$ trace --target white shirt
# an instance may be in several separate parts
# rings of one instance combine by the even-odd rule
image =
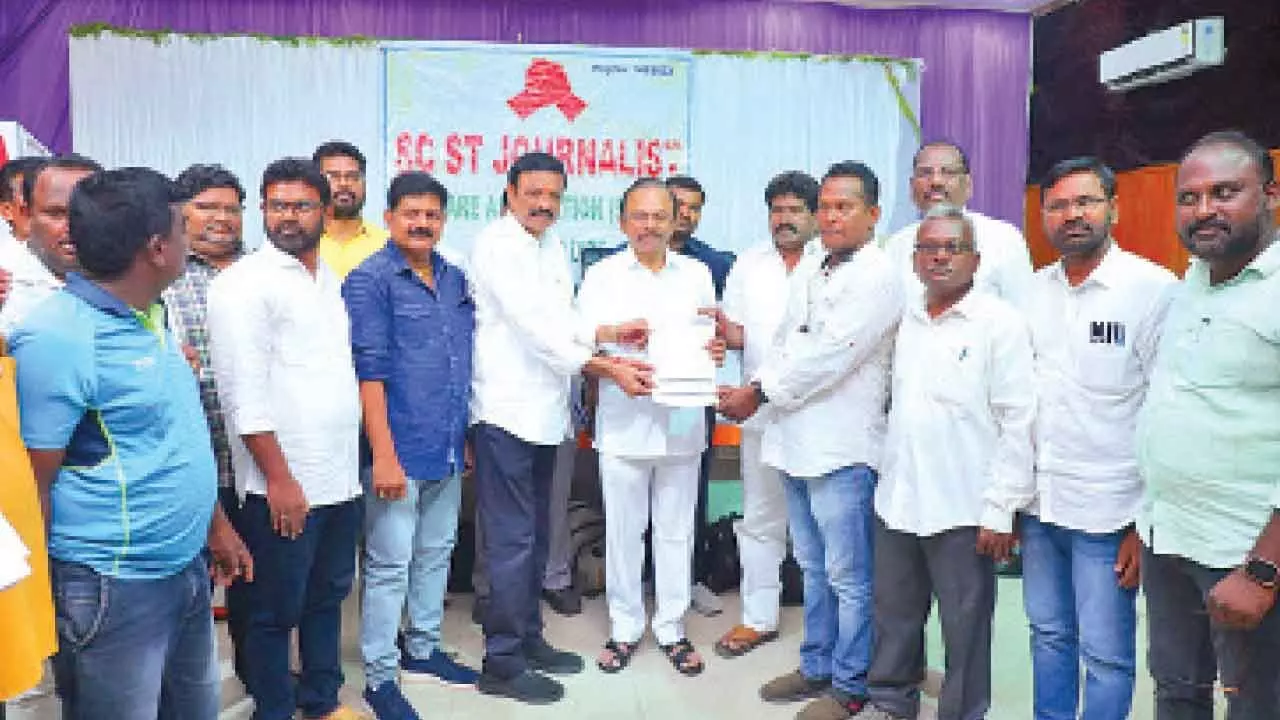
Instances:
[[[1142,506],[1143,482],[1137,467],[1135,436],[1137,416],[1144,401],[1164,321],[1176,279],[1168,270],[1113,245],[1100,263],[1078,287],[1070,287],[1060,261],[1036,272],[1031,300],[1026,311],[1031,324],[1036,354],[1036,378],[1039,404],[1036,425],[1037,502],[1029,509],[1045,521],[1072,529],[1098,533],[1114,532],[1135,520]]]
[[[1028,246],[1021,232],[1009,223],[966,209],[965,214],[973,226],[976,245],[982,258],[974,278],[974,290],[995,295],[1017,308],[1022,308],[1029,294],[1033,273]],[[891,257],[903,279],[906,290],[906,297],[913,298],[923,294],[924,288],[915,272],[913,263],[914,247],[921,221],[917,221],[895,233],[881,244]]]
[[[772,240],[753,246],[738,256],[728,275],[721,305],[723,311],[730,321],[743,326],[742,378],[749,381],[759,369],[769,350],[786,311],[792,275]],[[742,424],[745,429],[762,431],[772,410],[767,403],[754,415]],[[815,239],[806,244],[803,250],[804,255],[823,254],[821,242]]]
[[[65,284],[24,244],[7,233],[7,226],[0,233],[0,267],[12,273],[9,295],[0,309],[0,336],[8,336],[35,307],[60,289]]]
[[[475,295],[476,317],[472,412],[472,420],[497,426],[526,442],[541,445],[557,445],[570,436],[569,399],[570,379],[591,359],[592,347],[577,337],[578,322],[573,306],[573,288],[563,248],[553,229],[548,229],[540,240],[532,236],[510,215],[490,223],[476,238],[470,257],[468,274]]]
[[[929,318],[921,294],[904,315],[894,351],[891,406],[882,473],[876,491],[875,510],[890,529],[925,537],[956,528],[978,526],[1002,533],[1012,532],[1015,513],[1030,502],[1034,493],[1031,433],[1035,406],[1032,345],[1026,321],[1014,308],[993,296],[972,291],[937,318]]]
[[[629,247],[595,263],[587,270],[577,296],[582,335],[594,336],[595,328],[603,324],[616,324],[642,318],[646,320],[654,336],[662,333],[665,326],[688,325],[698,319],[698,309],[715,306],[714,285],[709,271],[703,263],[674,252],[666,252],[666,265],[657,273],[643,266]],[[596,417],[595,447],[600,453],[625,458],[644,459],[699,455],[706,447],[705,411],[703,407],[673,408],[658,404],[650,397],[629,398],[614,382],[601,382]],[[617,353],[644,359],[645,355],[618,349]]]
[[[795,477],[820,477],[839,468],[862,464],[878,468],[883,440],[890,359],[894,336],[902,311],[902,286],[887,255],[873,244],[868,244],[829,271],[822,268],[825,252],[804,257],[794,271],[787,308],[773,345],[756,375],[774,413],[762,436],[762,462]]]
[[[325,506],[347,501],[360,495],[358,446],[361,415],[358,386],[352,360],[348,318],[337,278],[321,260],[314,276],[295,258],[268,242],[239,260],[213,278],[208,291],[208,322],[210,353],[219,397],[232,441],[232,460],[239,493],[267,494],[265,477],[242,441],[242,436],[273,431],[292,475],[301,486],[310,506]]]

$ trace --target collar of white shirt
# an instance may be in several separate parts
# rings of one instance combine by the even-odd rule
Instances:
[[[1119,286],[1124,280],[1124,273],[1121,264],[1121,256],[1126,252],[1113,242],[1099,263],[1078,287],[1082,287],[1095,283],[1107,288],[1113,288]],[[1069,285],[1065,269],[1064,261],[1060,259],[1053,266],[1052,271],[1053,276],[1063,283]]]
[[[926,323],[938,321],[952,315],[956,315],[966,318],[974,318],[976,313],[975,302],[976,294],[972,286],[965,294],[936,318],[930,318],[927,308],[927,293],[922,292],[911,305],[910,312],[915,318]]]

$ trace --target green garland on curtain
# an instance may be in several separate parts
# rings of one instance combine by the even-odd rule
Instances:
[[[375,46],[379,43],[379,39],[359,35],[339,37],[271,35],[256,33],[204,33],[161,30],[150,30],[115,26],[104,23],[75,24],[69,28],[69,36],[77,38],[98,37],[109,35],[149,40],[157,45],[161,45],[176,37],[202,42],[226,38],[244,37],[253,38],[263,42],[272,42],[295,47],[316,47],[325,45],[343,47],[366,47]]]
[[[273,42],[293,47],[316,47],[324,45],[343,47],[375,47],[381,40],[360,35],[339,37],[272,35],[257,33],[225,33],[221,34],[142,29],[116,26],[105,23],[76,24],[69,28],[69,36],[77,38],[98,37],[110,35],[147,40],[160,46],[176,36],[197,42],[202,42],[231,37],[248,37],[264,42]],[[918,141],[922,136],[921,125],[903,90],[900,71],[910,83],[918,82],[920,66],[916,60],[865,54],[815,54],[802,52],[693,50],[692,55],[699,56],[719,55],[749,59],[797,60],[821,62],[868,63],[882,65],[887,81],[895,92],[901,112],[915,131]]]
[[[694,50],[693,55],[716,55],[752,59],[783,60],[798,60],[818,62],[853,62],[877,64],[883,68],[887,80],[896,95],[900,111],[911,126],[916,136],[917,142],[922,142],[923,133],[920,121],[905,94],[899,74],[900,70],[910,84],[919,80],[920,65],[917,60],[866,54],[816,54],[800,52],[772,51],[728,51]]]

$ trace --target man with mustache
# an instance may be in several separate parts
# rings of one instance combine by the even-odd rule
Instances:
[[[729,419],[744,420],[768,405],[774,414],[762,437],[762,460],[782,473],[795,556],[804,574],[805,638],[800,646],[800,667],[764,684],[759,694],[767,702],[812,701],[797,714],[800,720],[842,720],[861,710],[866,701],[867,670],[871,659],[873,496],[881,449],[893,339],[902,313],[902,284],[888,258],[873,242],[875,224],[880,216],[878,178],[866,164],[849,161],[831,165],[821,183],[816,210],[823,251],[801,260],[794,273],[784,317],[759,368],[745,387],[721,388],[719,410]]]
[[[68,155],[45,160],[27,170],[23,177],[23,215],[31,231],[23,253],[14,253],[11,265],[5,268],[12,274],[10,293],[0,309],[0,335],[9,335],[29,312],[64,285],[66,274],[76,268],[76,251],[69,234],[68,211],[70,195],[78,181],[102,168],[95,161],[78,155]]]
[[[974,276],[980,261],[970,220],[959,207],[942,204],[931,207],[920,225],[914,252],[914,265],[925,292],[909,299],[894,348],[890,412],[881,479],[876,491],[874,612],[875,648],[868,676],[870,703],[855,717],[859,720],[915,719],[920,712],[920,684],[925,676],[925,627],[935,598],[942,626],[946,673],[938,703],[938,717],[950,720],[982,720],[990,710],[992,629],[996,595],[995,561],[1007,560],[1013,550],[1015,514],[1032,499],[1033,349],[1026,321],[1011,305],[974,288]]]
[[[188,254],[184,271],[162,294],[170,329],[187,352],[194,355],[202,402],[209,427],[218,473],[219,499],[224,512],[234,527],[239,527],[239,500],[236,494],[230,445],[223,413],[218,400],[208,346],[207,301],[209,284],[216,275],[237,260],[243,252],[241,237],[244,190],[235,175],[219,165],[197,165],[186,168],[175,180],[186,198],[182,210],[187,238]],[[234,668],[241,681],[245,679],[242,656],[243,634],[246,619],[243,604],[244,584],[236,581],[225,590],[228,629],[233,648]]]
[[[820,184],[807,173],[792,171],[776,175],[764,190],[772,241],[760,243],[743,253],[730,271],[723,300],[723,311],[718,317],[720,333],[731,348],[743,351],[742,377],[751,379],[760,367],[785,312],[791,276],[803,257],[821,250],[812,240],[817,233],[816,212]],[[736,529],[741,567],[742,622],[725,634],[715,646],[716,653],[727,658],[744,654],[777,637],[780,608],[780,565],[786,553],[787,527],[786,504],[781,473],[762,462],[761,439],[769,414],[766,410],[743,422],[740,459],[743,484],[743,517]]]
[[[261,192],[266,243],[216,276],[208,291],[209,346],[219,396],[230,433],[235,480],[241,499],[240,528],[259,571],[247,590],[248,623],[244,633],[242,657],[257,720],[287,720],[300,707],[305,717],[349,720],[360,715],[339,704],[338,692],[344,682],[340,662],[341,606],[352,585],[361,512],[358,455],[360,423],[359,391],[352,361],[348,316],[337,278],[318,255],[323,216],[330,199],[330,186],[313,162],[302,158],[285,158],[271,163],[263,173]],[[290,636],[297,628],[302,669],[295,688],[290,673]]]
[[[629,397],[617,384],[601,383],[593,443],[598,451],[606,524],[606,581],[611,637],[596,663],[602,671],[614,674],[627,666],[644,634],[646,623],[641,577],[644,563],[643,535],[651,517],[656,604],[652,625],[659,646],[680,674],[699,675],[705,664],[686,636],[683,621],[690,604],[690,578],[698,472],[706,442],[705,413],[702,407],[671,407],[645,397]],[[621,230],[629,238],[628,248],[589,267],[578,294],[578,311],[589,328],[640,318],[655,336],[683,331],[701,322],[708,330],[708,350],[717,362],[724,360],[724,341],[712,339],[712,321],[698,316],[715,305],[711,274],[703,264],[670,251],[668,243],[675,221],[675,199],[660,179],[642,179],[632,183],[620,201]],[[626,355],[634,350],[607,344],[606,351]]]
[[[567,178],[563,162],[546,153],[533,152],[521,156],[509,169],[506,190],[511,212],[488,225],[477,237],[469,260],[469,276],[477,302],[472,411],[478,514],[491,589],[483,619],[486,653],[478,686],[481,692],[529,703],[553,703],[563,698],[564,687],[542,673],[573,674],[584,669],[581,656],[553,648],[542,635],[540,595],[548,549],[548,510],[556,448],[570,435],[569,378],[579,373],[611,379],[630,396],[648,394],[651,385],[650,368],[594,353],[596,343],[641,343],[648,334],[643,322],[633,321],[590,329],[583,326],[572,307],[572,284],[562,244],[552,227],[559,213]]]
[[[1041,184],[1043,228],[1062,259],[1036,273],[1026,311],[1032,327],[1038,408],[1035,425],[1036,495],[1021,521],[1024,606],[1031,625],[1035,714],[1042,720],[1077,717],[1080,701],[1080,665],[1084,666],[1083,716],[1087,718],[1120,718],[1129,716],[1134,688],[1136,653],[1136,603],[1141,547],[1134,524],[1141,506],[1143,484],[1134,450],[1134,425],[1147,391],[1175,275],[1115,244],[1110,231],[1119,216],[1114,172],[1095,157],[1077,157],[1055,164]]]
[[[1142,579],[1147,611],[1150,669],[1156,684],[1156,715],[1160,720],[1212,718],[1215,680],[1220,680],[1227,702],[1229,720],[1273,719],[1280,704],[1280,615],[1275,609],[1280,551],[1280,423],[1280,269],[1274,217],[1280,198],[1271,157],[1256,141],[1238,132],[1214,132],[1196,141],[1180,160],[1175,181],[1176,220],[1181,242],[1195,258],[1171,300],[1145,404],[1137,420],[1138,469],[1146,482],[1145,503],[1136,528],[1143,542]]]
[[[388,238],[387,231],[378,225],[366,222],[361,215],[366,199],[366,159],[362,152],[351,143],[339,139],[321,144],[315,149],[312,159],[329,183],[332,200],[327,210],[319,248],[320,256],[341,281],[356,267],[367,258],[385,245]]]
[[[976,289],[994,294],[1019,308],[1026,299],[1032,278],[1029,250],[1021,232],[1011,224],[966,208],[965,212],[973,225],[978,250],[983,258],[974,280]],[[946,204],[964,208],[972,196],[972,182],[968,158],[960,146],[950,142],[929,142],[920,147],[915,154],[909,183],[912,199],[923,216],[933,205]],[[923,287],[914,270],[913,249],[921,222],[914,222],[891,236],[881,244],[900,268],[909,297],[923,292]]]
[[[365,430],[372,452],[372,471],[365,494],[365,533],[361,644],[367,687],[364,696],[378,718],[415,720],[419,717],[398,688],[399,672],[459,687],[475,686],[477,672],[459,664],[441,649],[441,627],[445,590],[459,514],[464,437],[468,421],[475,312],[466,280],[460,268],[446,261],[435,249],[445,226],[448,194],[442,183],[424,172],[400,173],[390,184],[384,218],[392,240],[349,274],[342,288],[351,321],[352,352],[360,385]],[[395,643],[406,602],[408,610],[403,659]]]

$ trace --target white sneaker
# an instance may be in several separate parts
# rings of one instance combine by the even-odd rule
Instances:
[[[691,596],[691,604],[694,610],[705,616],[715,616],[721,614],[723,610],[723,601],[703,583],[697,583],[692,587]]]

